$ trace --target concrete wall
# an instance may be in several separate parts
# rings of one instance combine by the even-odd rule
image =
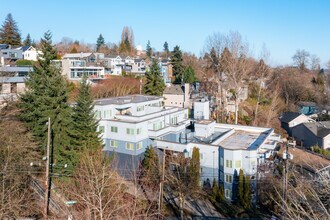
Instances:
[[[194,103],[194,118],[197,119],[206,119],[208,120],[210,116],[210,114],[209,101],[197,101],[195,102]]]

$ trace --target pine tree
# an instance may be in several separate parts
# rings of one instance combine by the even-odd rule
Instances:
[[[240,168],[238,179],[238,201],[243,207],[245,203],[244,202],[244,179],[245,179],[243,170],[241,169]]]
[[[190,184],[196,189],[198,189],[200,185],[199,183],[200,181],[200,157],[199,148],[194,147],[193,149],[192,156],[190,163]]]
[[[175,78],[175,82],[181,82],[183,77],[184,69],[182,62],[183,62],[182,53],[179,46],[175,46],[171,56],[171,60],[173,75]]]
[[[184,77],[183,81],[186,83],[194,83],[196,80],[195,72],[193,68],[190,65],[186,67],[184,73]]]
[[[165,41],[164,46],[163,44],[165,55],[166,53],[166,58],[168,56],[169,52],[169,47],[167,41]]]
[[[224,193],[224,188],[223,184],[220,183],[219,186],[219,193],[218,191],[219,199],[220,201],[224,201],[225,196]]]
[[[251,203],[251,198],[250,183],[251,185],[250,181],[250,177],[248,176],[245,177],[244,188],[244,208],[246,209],[250,209]]]
[[[52,47],[51,34],[48,30],[41,41],[41,50],[43,53],[41,57],[35,65],[33,72],[29,73],[29,77],[26,81],[26,86],[28,90],[20,97],[21,119],[26,122],[28,128],[32,131],[34,136],[40,145],[41,151],[45,150],[47,139],[47,127],[46,123],[49,116],[51,120],[51,127],[53,131],[54,155],[55,164],[65,164],[72,165],[76,163],[76,153],[71,144],[71,130],[72,118],[71,120],[72,111],[68,103],[67,87],[65,79],[62,77],[61,72],[55,65],[51,64],[51,61],[57,58],[57,51]]]
[[[219,188],[218,188],[216,179],[214,178],[213,180],[211,192],[211,198],[213,201],[213,202],[217,201],[218,194]]]
[[[160,177],[159,162],[158,156],[154,150],[154,148],[150,145],[146,150],[144,156],[144,158],[142,162],[142,174],[141,178],[140,178],[143,185],[149,187],[153,189],[157,189],[159,186]]]
[[[91,94],[91,90],[90,86],[87,81],[87,77],[83,77],[82,81],[80,82],[79,89],[78,98],[77,96],[76,104],[73,109],[73,146],[77,147],[77,149],[86,148],[90,149],[95,152],[101,148],[102,142],[97,131],[98,122],[95,118],[93,100],[93,98]]]
[[[21,36],[16,22],[13,18],[11,14],[9,13],[6,18],[2,26],[2,28],[0,28],[0,43],[2,44],[6,44],[14,46],[20,46],[21,44]]]
[[[150,45],[150,41],[148,40],[146,48],[146,53],[147,57],[151,58],[152,54],[152,49]]]
[[[96,51],[99,51],[100,48],[105,45],[105,41],[102,35],[101,33],[97,39],[96,47]]]
[[[32,45],[32,41],[30,35],[29,33],[23,43],[24,46],[31,46]]]
[[[165,84],[163,79],[161,75],[160,68],[157,62],[157,60],[153,59],[151,64],[150,66],[150,70],[146,72],[146,82],[143,88],[143,92],[146,94],[151,95],[161,96],[162,95],[165,88]]]

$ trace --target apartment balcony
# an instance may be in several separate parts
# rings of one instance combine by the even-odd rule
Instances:
[[[181,122],[177,124],[173,124],[167,125],[163,128],[158,130],[148,130],[148,133],[149,137],[154,138],[156,138],[164,135],[171,132],[176,133],[185,130],[188,125],[190,124],[190,120],[188,119],[186,120]]]

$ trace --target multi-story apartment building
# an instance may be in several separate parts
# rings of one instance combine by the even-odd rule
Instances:
[[[258,163],[261,163],[270,156],[280,139],[279,135],[275,134],[273,129],[238,125],[220,124],[210,120],[197,120],[188,118],[188,110],[184,108],[163,106],[163,97],[139,95],[128,96],[96,100],[94,104],[97,116],[100,119],[98,128],[102,135],[105,144],[104,151],[111,152],[117,152],[121,157],[120,162],[128,164],[134,159],[135,165],[142,159],[146,148],[151,145],[160,149],[183,153],[191,157],[194,146],[198,148],[200,152],[201,174],[201,181],[208,181],[212,182],[213,178],[224,184],[226,198],[231,199],[232,195],[232,188],[234,177],[239,171],[239,169],[243,169],[244,173],[253,177],[256,173],[258,168]],[[205,108],[198,106],[198,109],[208,109],[209,102],[199,102],[198,105],[205,105]],[[189,126],[192,122],[195,126]],[[125,161],[123,156],[127,156]]]

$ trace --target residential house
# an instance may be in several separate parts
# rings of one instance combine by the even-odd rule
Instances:
[[[25,77],[19,77],[15,76],[17,77],[0,77],[0,103],[1,103],[7,100],[17,100],[17,95],[24,92],[25,90]]]
[[[23,53],[22,49],[18,48],[11,48],[11,46],[8,46],[7,48],[4,46],[1,47],[5,49],[1,49],[0,52],[0,57],[4,57],[3,58],[8,60],[12,60],[17,61],[15,60],[23,59]]]
[[[224,124],[218,124],[213,121],[207,120],[191,120],[188,115],[188,109],[179,107],[163,106],[164,97],[140,95],[132,95],[128,96],[96,100],[94,103],[97,116],[99,120],[98,130],[101,132],[105,145],[103,150],[109,153],[116,152],[119,158],[120,166],[133,166],[137,167],[143,158],[146,148],[151,145],[161,150],[171,151],[174,153],[182,153],[189,157],[192,157],[192,152],[194,147],[198,148],[200,152],[201,174],[201,181],[206,182],[215,179],[220,183],[224,185],[226,198],[231,200],[234,177],[239,171],[239,169],[243,169],[245,173],[255,179],[258,163],[262,163],[272,154],[275,147],[280,140],[280,136],[275,134],[273,129],[256,127]]]
[[[118,55],[109,55],[111,56],[107,56],[103,59],[103,63],[106,68],[106,73],[110,75],[121,75],[122,73],[123,68],[125,65],[125,61]]]
[[[70,79],[74,80],[75,79],[80,79],[85,75],[86,75],[91,78],[104,78],[105,76],[105,69],[101,64],[101,63],[104,58],[104,54],[102,53],[72,53],[70,54],[65,54],[63,57],[61,61],[55,61],[53,62],[58,62],[60,67],[62,68],[62,74]]]
[[[23,46],[18,49],[21,49],[23,51],[22,55],[24,60],[28,60],[37,61],[39,56],[42,55],[42,52],[38,50],[32,46]]]
[[[186,84],[171,84],[165,88],[163,94],[165,105],[166,106],[178,107],[191,108],[191,105],[189,100],[190,96],[190,84],[188,83],[184,83]]]
[[[144,75],[146,71],[146,66],[147,68],[145,60],[140,58],[135,58],[133,63],[131,72],[137,75]]]
[[[318,110],[315,102],[302,102],[302,101],[297,103],[298,107],[298,112],[302,114],[309,115],[307,116],[315,114],[319,111]]]
[[[307,147],[318,146],[324,149],[330,149],[330,121],[322,121],[318,122],[314,121],[313,122],[309,122],[301,123],[297,125],[292,128],[292,137],[302,145],[302,146]]]
[[[315,121],[314,120],[303,114],[295,112],[284,112],[280,117],[279,119],[281,123],[281,127],[285,130],[286,130],[289,136],[292,136],[292,128],[302,123]]]
[[[171,64],[169,59],[161,59],[161,61],[159,63],[160,68],[162,77],[163,77],[164,81],[164,83],[168,85],[171,84],[172,78],[172,64]]]
[[[142,158],[147,147],[151,145],[156,146],[154,142],[154,138],[165,134],[171,131],[176,132],[182,131],[190,124],[190,120],[188,118],[188,110],[186,109],[175,107],[163,107],[163,97],[143,95],[130,95],[128,96],[118,97],[95,100],[94,104],[97,117],[99,121],[99,125],[98,129],[102,134],[105,146],[103,150],[107,152],[111,152],[115,151],[123,160],[118,162],[122,163],[121,166],[125,166],[126,162],[132,166],[131,162],[133,157],[134,164],[137,165],[138,161]],[[126,160],[123,159],[126,155]]]

